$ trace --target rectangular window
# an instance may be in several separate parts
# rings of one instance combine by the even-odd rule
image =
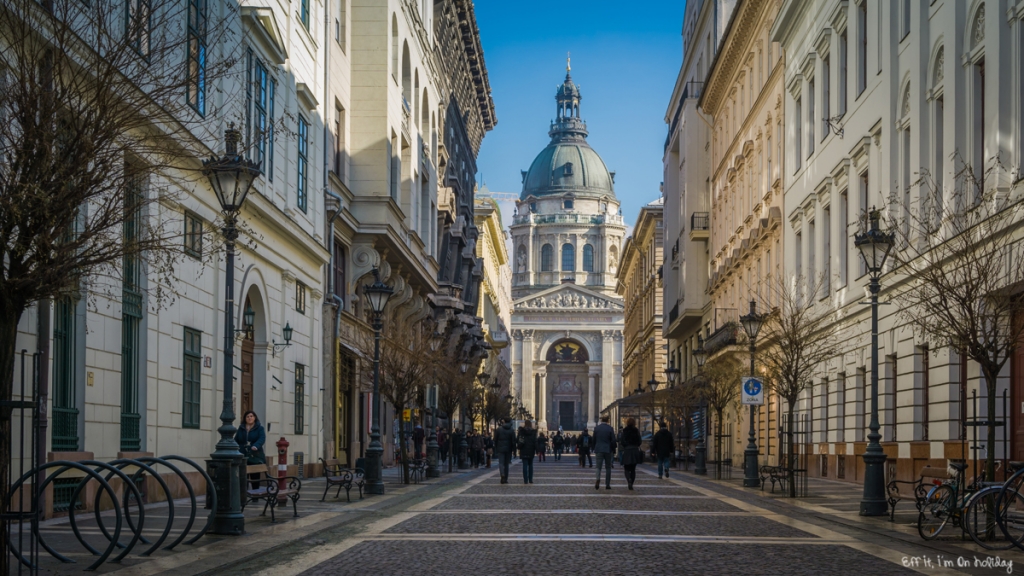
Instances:
[[[837,380],[837,437],[836,442],[845,442],[846,420],[846,403],[847,379],[845,373],[839,373]]]
[[[774,175],[772,171],[772,145],[771,138],[769,135],[766,139],[767,163],[767,169],[766,173],[768,181],[768,187],[770,188],[774,180]]]
[[[310,0],[300,0],[299,13],[301,22],[306,29],[309,30],[310,24]]]
[[[184,249],[186,254],[194,258],[201,258],[202,251],[203,224],[200,217],[190,212],[185,212],[184,217],[185,230],[184,231]]]
[[[252,57],[250,61],[253,65],[252,76],[252,112],[251,116],[252,130],[251,139],[249,145],[254,146],[256,159],[261,165],[261,170],[265,170],[266,150],[268,96],[269,92],[268,85],[269,79],[266,68],[257,58]]]
[[[838,114],[840,117],[844,116],[847,110],[848,80],[848,38],[847,31],[845,30],[840,34],[838,47],[839,53],[838,90]]]
[[[269,119],[266,126],[268,151],[267,164],[264,170],[267,174],[269,181],[273,182],[274,168],[274,143],[275,137],[274,124],[276,81],[271,80],[268,85]]]
[[[297,144],[298,151],[297,162],[297,205],[300,210],[305,213],[307,209],[307,181],[308,177],[307,173],[308,159],[308,123],[302,116],[298,116]]]
[[[183,393],[182,426],[186,428],[200,428],[201,368],[202,364],[202,349],[201,344],[202,332],[186,327],[184,331],[183,376]]]
[[[390,179],[390,196],[394,201],[398,202],[398,189],[401,171],[400,160],[397,154],[398,144],[397,136],[393,131],[391,141],[389,144],[388,153],[391,162]]]
[[[822,115],[823,119],[822,136],[822,141],[828,134],[830,129],[829,120],[831,116],[830,112],[831,108],[831,100],[830,87],[831,83],[830,68],[830,56],[825,56],[823,60],[822,79]]]
[[[798,231],[795,236],[795,272],[797,279],[801,278],[803,270],[803,250],[802,233]]]
[[[982,183],[984,179],[984,168],[985,162],[984,155],[985,135],[984,131],[985,113],[985,61],[981,58],[973,68],[973,90],[974,94],[973,119],[973,141],[971,161],[977,182]],[[980,199],[981,189],[977,186],[972,196],[975,203]]]
[[[53,451],[77,451],[79,447],[79,437],[78,433],[79,411],[77,407],[77,385],[78,379],[76,374],[77,358],[77,323],[76,310],[78,300],[70,296],[64,296],[54,300],[53,357],[53,368],[52,447]]]
[[[795,171],[801,170],[802,148],[803,132],[802,128],[803,120],[802,103],[800,98],[797,98],[795,102],[795,119],[794,123],[795,131],[794,141],[795,151]]]
[[[346,278],[345,274],[346,264],[346,255],[345,246],[339,241],[335,240],[334,245],[334,258],[332,263],[333,269],[333,293],[344,300],[346,290]]]
[[[902,0],[901,19],[902,28],[901,41],[909,35],[911,24],[911,0]]]
[[[831,211],[830,207],[826,207],[823,212],[823,228],[822,232],[823,242],[823,270],[824,274],[823,281],[823,289],[822,298],[828,297],[831,291]]]
[[[808,84],[809,93],[808,112],[808,152],[807,154],[808,158],[814,153],[815,147],[815,128],[817,120],[815,113],[815,101],[816,97],[814,80],[811,80]]]
[[[817,285],[816,268],[816,237],[815,224],[814,220],[810,220],[807,225],[808,236],[807,237],[807,273],[806,283],[809,289]],[[809,293],[809,299],[813,300],[815,293]]]
[[[205,69],[207,56],[206,37],[206,0],[188,0],[188,22],[187,29],[188,51],[188,67],[187,100],[189,105],[201,115],[205,115],[206,78]]]
[[[858,96],[866,90],[867,76],[867,0],[863,0],[858,6],[857,31],[858,37],[857,56],[858,78]]]
[[[911,173],[911,162],[910,158],[911,136],[911,132],[909,128],[905,128],[902,132],[901,147],[901,166],[902,176],[901,188],[903,189],[902,226],[902,233],[905,241],[909,240],[910,228],[910,221],[912,216]]]
[[[151,5],[151,0],[126,0],[126,32],[129,42],[136,52],[144,57],[148,58],[150,51],[150,42],[152,22]]]
[[[295,425],[294,429],[294,433],[300,435],[304,433],[305,397],[305,366],[301,364],[295,363],[295,384],[294,421]]]
[[[859,217],[863,223],[867,223],[868,213],[868,200],[869,192],[868,188],[869,182],[868,178],[869,174],[866,170],[860,177],[859,195],[860,201],[860,213]],[[867,265],[863,258],[864,257],[859,258],[860,264],[858,276],[862,276],[867,273]]]
[[[839,262],[839,272],[838,287],[845,287],[847,283],[849,247],[849,225],[848,190],[843,190],[840,195],[838,225],[840,229]]]
[[[140,368],[144,365],[140,360],[140,325],[144,310],[142,287],[142,262],[137,252],[127,249],[123,258],[122,299],[121,368],[120,441],[120,451],[138,451],[141,447],[141,417],[139,411],[139,400]],[[144,199],[147,176],[139,165],[125,163],[126,188],[124,198],[123,240],[126,246],[134,243],[139,237],[142,216],[140,208]]]
[[[296,282],[295,303],[295,311],[304,315],[306,307],[306,297],[307,287],[301,282]]]
[[[943,152],[944,134],[944,98],[940,96],[934,100],[935,127],[933,176],[935,185],[935,190],[933,194],[931,210],[931,221],[934,229],[937,229],[942,217],[944,194],[944,156]]]
[[[921,406],[921,441],[929,441],[929,406],[930,402],[929,395],[929,350],[927,346],[921,346],[919,350],[921,355],[921,365],[922,369],[921,380],[922,385]]]

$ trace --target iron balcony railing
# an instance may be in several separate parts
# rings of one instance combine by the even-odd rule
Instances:
[[[709,212],[694,212],[691,216],[691,231],[697,230],[704,231],[709,230]]]
[[[599,215],[579,214],[531,214],[520,214],[513,217],[513,224],[524,224],[528,223],[541,224],[555,223],[564,224],[623,224],[623,217],[620,215],[597,214]]]

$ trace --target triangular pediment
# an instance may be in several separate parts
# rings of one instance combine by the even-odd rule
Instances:
[[[248,24],[247,28],[251,35],[262,48],[262,52],[273,62],[278,65],[283,65],[288,57],[283,35],[272,8],[262,7],[246,6],[241,8],[241,13],[244,22]]]
[[[597,310],[609,310],[622,311],[624,307],[622,301],[616,298],[610,298],[597,292],[572,284],[562,284],[522,298],[514,302],[514,310],[574,310],[578,311]]]

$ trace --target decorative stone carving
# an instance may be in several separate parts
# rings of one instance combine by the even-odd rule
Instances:
[[[516,329],[512,331],[512,335],[514,339],[518,341],[522,341],[524,338],[523,330],[519,329]]]
[[[606,342],[612,341],[613,337],[618,332],[614,330],[603,330],[602,333],[603,341]]]
[[[943,81],[944,75],[944,47],[939,49],[939,52],[937,56],[936,61],[934,73],[934,82],[936,86]]]
[[[574,292],[560,292],[560,293],[537,297],[527,301],[521,305],[522,308],[553,309],[609,309],[618,308],[622,307],[613,301]]]
[[[977,47],[984,39],[985,29],[984,31],[985,21],[985,4],[982,4],[979,8],[976,14],[973,29],[971,34],[972,48]]]
[[[525,330],[521,330],[522,338],[525,340],[533,340],[534,333],[535,331],[531,329],[523,329]]]

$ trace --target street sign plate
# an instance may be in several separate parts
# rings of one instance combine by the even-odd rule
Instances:
[[[742,405],[764,405],[764,391],[762,382],[758,377],[742,377],[741,384]]]

